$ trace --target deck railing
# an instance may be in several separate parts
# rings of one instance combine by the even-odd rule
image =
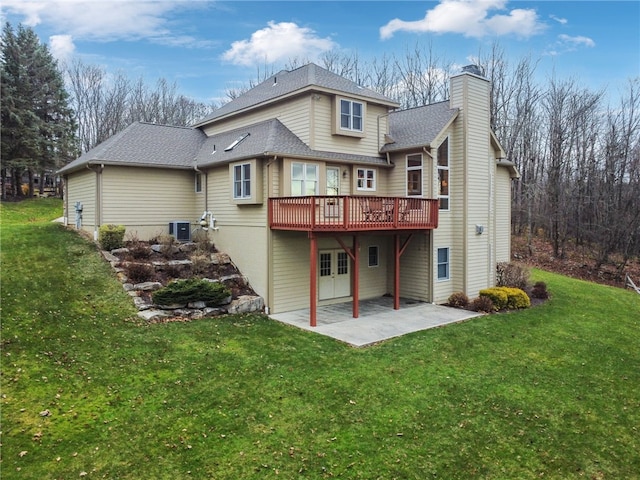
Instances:
[[[398,197],[344,196],[305,196],[303,197],[282,197],[269,199],[269,224],[272,229],[310,231],[353,231],[409,229],[414,230],[435,229],[438,225],[438,201],[433,199]]]

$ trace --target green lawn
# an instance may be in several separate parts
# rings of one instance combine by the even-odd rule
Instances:
[[[359,350],[324,337],[276,323],[261,315],[234,316],[183,323],[144,325],[138,322],[130,300],[92,244],[49,220],[61,215],[61,201],[44,199],[1,205],[2,315],[2,478],[39,479],[100,478],[153,479],[200,478],[223,479],[257,478],[468,479],[640,479],[640,295],[537,271],[534,278],[546,281],[554,298],[544,306],[516,313],[487,316],[451,326],[413,334]]]

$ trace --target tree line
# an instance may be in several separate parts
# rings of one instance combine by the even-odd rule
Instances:
[[[537,60],[527,56],[511,63],[497,42],[486,52],[480,51],[474,60],[491,82],[490,114],[492,127],[506,152],[506,159],[514,162],[521,176],[513,184],[512,232],[529,237],[542,235],[551,240],[556,257],[563,257],[569,241],[595,247],[598,265],[609,262],[613,253],[621,254],[618,266],[621,271],[629,259],[640,255],[640,77],[631,78],[617,99],[608,98],[603,90],[593,91],[571,78],[558,78],[553,72],[545,83],[536,80]],[[31,30],[19,27],[16,34],[8,24],[2,34],[2,138],[3,174],[57,168],[136,121],[186,126],[203,117],[219,106],[195,101],[180,94],[176,84],[161,79],[152,87],[141,79],[133,80],[121,72],[113,74],[100,67],[76,61],[61,70]],[[438,55],[431,45],[417,44],[399,54],[364,60],[356,53],[328,52],[317,62],[324,68],[397,100],[404,109],[449,99],[449,78],[455,63]],[[241,87],[228,88],[225,92],[227,100],[231,100],[275,73],[275,65],[258,66],[256,76]],[[283,68],[292,69],[307,63],[307,59],[293,59]],[[49,79],[48,87],[42,90],[43,77]],[[43,70],[49,71],[48,78],[41,75]],[[45,128],[42,123],[54,122]]]

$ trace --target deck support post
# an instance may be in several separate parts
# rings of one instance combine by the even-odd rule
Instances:
[[[310,327],[316,327],[317,303],[317,237],[312,233],[310,233],[310,304]]]
[[[400,235],[395,233],[394,238],[394,309],[397,310],[400,308],[400,255],[401,257],[400,248]]]
[[[353,237],[353,290],[352,294],[353,300],[353,318],[359,318],[359,281],[360,249],[358,237],[359,236],[355,235]]]

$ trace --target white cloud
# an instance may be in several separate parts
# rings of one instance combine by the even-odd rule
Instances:
[[[385,39],[391,38],[396,32],[401,31],[420,33],[455,33],[470,37],[480,38],[489,35],[506,35],[513,34],[527,38],[538,33],[544,29],[544,25],[539,21],[537,13],[531,9],[513,9],[504,14],[489,15],[495,10],[506,10],[507,0],[443,0],[432,9],[427,11],[424,18],[416,21],[406,21],[395,18],[380,28],[380,38]]]
[[[571,47],[578,47],[582,46],[589,47],[595,47],[595,41],[588,37],[582,36],[571,36],[563,34],[558,36],[559,41],[564,45]]]
[[[35,26],[44,22],[58,34],[72,35],[76,39],[99,41],[135,40],[144,38],[159,43],[174,45],[187,45],[198,42],[191,37],[175,34],[171,31],[167,15],[177,9],[203,5],[203,3],[184,0],[159,1],[141,0],[99,0],[95,1],[83,0],[50,0],[45,2],[26,0],[3,0],[3,10],[22,17],[21,22],[28,26]]]
[[[312,29],[299,26],[295,23],[287,22],[276,23],[272,21],[264,28],[253,33],[249,39],[233,42],[230,49],[223,53],[223,59],[234,64],[249,66],[258,64],[271,63],[298,58],[313,60],[323,53],[332,49],[338,45],[329,38],[319,38]]]
[[[75,46],[71,35],[52,35],[49,39],[49,45],[51,53],[56,60],[60,63],[67,62],[72,57],[75,50]]]
[[[563,25],[567,24],[568,22],[569,21],[565,18],[558,17],[554,15],[550,15],[550,18]]]

